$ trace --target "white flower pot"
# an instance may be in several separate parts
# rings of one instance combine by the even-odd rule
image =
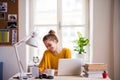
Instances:
[[[75,58],[80,58],[82,62],[82,64],[85,64],[86,54],[75,54]]]

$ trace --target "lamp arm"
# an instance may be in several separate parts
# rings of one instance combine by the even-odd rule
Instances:
[[[24,38],[18,42],[13,45],[14,47],[17,60],[19,68],[20,73],[23,73],[24,71],[24,69],[21,61],[19,55],[17,48],[19,46],[23,43],[30,38],[31,38],[31,35],[28,35],[28,36]]]
[[[24,38],[18,42],[14,44],[14,46],[18,46],[25,42],[26,41],[33,36],[29,35],[28,36]]]
[[[17,46],[15,44],[14,47],[16,56],[19,69],[20,73],[24,73],[23,65],[22,64],[18,53]]]
[[[18,49],[18,45],[19,46],[23,43],[27,41],[28,39],[32,37],[32,34],[29,35],[18,42],[13,45],[14,47],[16,56],[19,69],[20,75],[21,78],[22,74],[24,74],[24,70],[21,59],[20,58],[18,51],[17,47]]]
[[[14,47],[16,56],[19,69],[20,75],[17,77],[21,80],[22,79],[23,80],[25,78],[26,79],[28,77],[26,73],[25,74],[24,69],[21,61],[18,53],[17,46],[15,44]]]
[[[32,41],[34,41],[34,39],[33,38],[36,36],[34,32],[32,32],[33,33],[24,38],[18,42],[13,45],[15,50],[16,58],[17,58],[17,63],[18,63],[19,71],[20,72],[20,76],[19,76],[20,78],[26,78],[27,76],[26,74],[24,74],[25,72],[24,72],[24,68],[23,68],[22,62],[20,58],[19,53],[17,48],[23,43],[25,43],[34,47],[37,47],[36,44],[32,43]],[[30,42],[26,42],[32,39],[31,43]],[[32,44],[31,43],[32,43]]]

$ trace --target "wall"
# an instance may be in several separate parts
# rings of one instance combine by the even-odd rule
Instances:
[[[114,59],[113,61],[113,53],[114,55],[113,50],[113,26],[112,22],[113,16],[112,12],[113,10],[112,11],[113,7],[112,9],[113,3],[112,5],[112,0],[92,0],[94,1],[93,4],[94,4],[93,7],[94,7],[93,10],[93,62],[98,63],[98,62],[102,63],[106,63],[108,66],[108,70],[109,74],[112,79],[113,80],[113,75],[114,71],[112,70],[114,70],[113,67],[114,69],[113,63]]]
[[[113,0],[115,1],[114,4],[114,22],[113,27],[114,25],[113,29],[114,33],[114,80],[120,80],[120,75],[119,77],[120,71],[120,61],[119,63],[120,59],[120,0]]]
[[[94,4],[93,15],[93,62],[103,62],[108,64],[110,76],[112,77],[112,80],[114,80],[113,77],[112,72],[113,74],[113,47],[111,46],[113,46],[112,42],[113,43],[112,39],[113,37],[112,32],[113,34],[111,23],[111,18],[112,20],[111,14],[112,16],[111,11],[111,0],[93,0]],[[4,71],[3,69],[4,80],[8,80],[9,76],[10,77],[17,72],[18,72],[18,68],[15,56],[14,48],[10,46],[6,47],[5,46],[1,46],[0,49],[0,61],[3,61],[4,63]],[[26,0],[19,0],[19,12],[20,34],[19,36],[20,38],[21,39],[25,37],[26,29],[26,8],[25,10],[26,4]],[[21,52],[20,53],[21,59],[24,65],[25,68],[26,66],[26,53],[25,46],[22,45],[19,50],[19,51],[23,51]]]
[[[0,46],[0,61],[3,61],[4,62],[3,69],[4,67],[3,72],[3,76],[4,74],[3,78],[4,80],[8,80],[8,78],[9,78],[18,72],[18,67],[15,54],[14,48],[11,46]],[[26,32],[26,9],[25,11],[26,7],[25,9],[26,5],[26,0],[19,0],[19,24],[20,30],[19,28],[20,32],[19,38],[20,40],[25,37],[25,32],[26,34],[25,30]],[[26,55],[25,51],[26,53],[25,46],[23,45],[21,45],[19,49],[21,59],[25,68],[26,68],[26,64],[25,66],[26,62]]]

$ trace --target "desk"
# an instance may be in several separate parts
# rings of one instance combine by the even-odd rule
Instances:
[[[111,80],[109,78],[105,79],[99,78],[85,78],[78,76],[80,77],[76,76],[55,76],[53,80]],[[41,79],[30,78],[28,79],[26,80],[52,80],[50,79]],[[11,78],[8,80],[17,80],[19,79],[15,79]]]
[[[89,78],[77,76],[54,76],[54,79],[53,80],[112,80],[109,78],[104,79],[102,78]],[[24,80],[51,80],[53,79],[37,79],[33,78],[29,78]],[[18,75],[15,75],[8,80],[17,80],[19,79],[14,79],[12,78]]]
[[[53,80],[110,80],[109,78],[105,79],[104,79],[100,78],[102,79],[98,78],[84,78],[72,76],[55,76]],[[31,78],[27,79],[24,80],[51,80],[53,79],[40,79]],[[9,79],[10,80],[19,80],[17,79],[11,79],[13,78]]]

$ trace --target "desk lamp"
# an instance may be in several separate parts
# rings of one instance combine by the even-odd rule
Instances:
[[[37,33],[33,32],[33,33],[21,40],[13,45],[14,47],[16,56],[19,69],[20,75],[19,74],[18,78],[23,79],[28,77],[26,73],[24,71],[23,66],[21,60],[19,56],[18,49],[17,50],[18,46],[19,46],[23,43],[27,43],[26,44],[31,46],[34,47],[38,47],[37,37]]]

